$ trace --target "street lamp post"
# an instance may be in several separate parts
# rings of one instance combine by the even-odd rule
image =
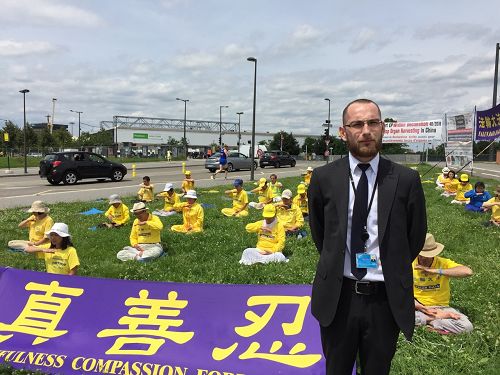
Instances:
[[[189,100],[187,99],[176,98],[176,100],[185,102],[184,103],[184,123],[183,132],[184,144],[184,148],[186,160],[187,160],[188,151],[187,147],[186,130],[186,122],[187,106],[187,102],[189,102]]]
[[[248,57],[247,60],[254,63],[254,79],[253,102],[253,109],[252,132],[251,152],[252,162],[255,154],[255,130],[256,108],[256,85],[257,63],[257,59],[253,57]],[[251,178],[250,176],[251,181],[254,181],[254,177],[255,167],[253,161],[251,164]]]
[[[222,108],[228,108],[228,105],[222,106],[223,105],[219,106],[220,112],[220,118],[219,135],[219,145],[222,150]]]
[[[80,111],[70,110],[70,112],[73,112],[78,114],[78,138],[80,138],[81,132],[81,128],[80,115],[84,112]]]
[[[27,174],[27,162],[26,143],[26,107],[25,102],[26,104],[25,97],[26,93],[27,93],[31,92],[27,89],[23,89],[23,90],[18,91],[23,94],[23,112],[24,116],[23,135],[23,141],[24,147],[23,145],[24,161],[24,173]]]
[[[241,136],[241,115],[245,113],[243,112],[237,112],[238,118],[238,152],[240,152]]]
[[[50,128],[50,132],[52,135],[53,129],[53,128],[55,117],[55,103],[57,100],[57,98],[52,98],[52,102],[53,106],[52,111],[52,118]]]
[[[328,101],[328,118],[326,121],[326,127],[325,140],[327,151],[330,140],[329,133],[331,120],[330,122],[330,107],[331,101],[328,97],[323,100]],[[328,163],[329,159],[329,155],[327,155],[326,158],[326,163]]]

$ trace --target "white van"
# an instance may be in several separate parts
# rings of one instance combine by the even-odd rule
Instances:
[[[263,154],[266,150],[267,152],[267,147],[264,145],[257,145],[254,151],[254,158],[260,158],[261,154]],[[245,155],[248,156],[250,155],[251,149],[251,145],[246,144],[244,145],[240,145],[240,152]]]

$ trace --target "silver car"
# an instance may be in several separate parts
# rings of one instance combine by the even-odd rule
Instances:
[[[227,171],[230,172],[235,170],[246,169],[250,170],[251,168],[252,159],[241,153],[237,152],[230,152],[227,159]],[[219,163],[220,153],[218,152],[209,157],[205,162],[205,168],[209,170],[212,173],[219,169]],[[258,165],[257,161],[254,160],[254,169],[257,169]]]

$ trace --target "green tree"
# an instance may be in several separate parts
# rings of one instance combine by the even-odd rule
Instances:
[[[65,129],[60,129],[53,131],[53,136],[55,140],[56,146],[60,148],[68,148],[72,146],[73,142],[73,140],[71,134]]]
[[[281,132],[275,134],[272,140],[269,145],[270,149],[280,150],[282,145],[282,150],[287,152],[293,155],[298,155],[300,152],[300,147],[298,142],[292,133],[288,133],[283,131],[279,131]]]
[[[314,152],[314,151],[313,147],[317,139],[317,138],[310,137],[306,137],[302,146],[301,150],[305,153],[307,148],[307,152],[310,153]]]
[[[38,136],[36,132],[34,130],[31,125],[27,124],[26,129],[26,145],[28,150],[38,145]],[[24,137],[24,129],[20,132],[22,133],[22,137]]]
[[[39,146],[44,150],[46,150],[50,148],[54,148],[56,146],[56,142],[53,136],[47,128],[46,128],[44,129],[43,129],[40,137],[39,138]]]
[[[4,139],[3,136],[4,132],[9,134],[9,139],[8,146],[11,150],[14,149],[18,150],[22,148],[23,142],[23,135],[21,129],[15,125],[15,124],[10,121],[6,121],[1,133],[2,133],[2,140]]]
[[[169,136],[167,140],[167,145],[172,146],[178,146],[182,144],[181,142],[170,136]]]

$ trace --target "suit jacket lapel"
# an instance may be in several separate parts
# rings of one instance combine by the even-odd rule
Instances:
[[[339,221],[339,225],[340,233],[344,236],[343,243],[346,243],[347,233],[348,210],[350,185],[349,176],[349,158],[345,157],[342,161],[343,161],[339,166],[336,175],[333,176],[334,179],[338,179],[340,188],[338,194],[337,199],[338,211],[342,216]]]
[[[382,243],[387,226],[388,220],[392,207],[398,183],[398,176],[393,174],[392,162],[381,157],[380,159],[378,173],[378,229],[379,245]]]

